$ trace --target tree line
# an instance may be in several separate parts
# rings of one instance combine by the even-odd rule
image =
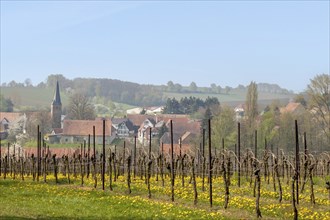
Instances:
[[[59,81],[61,89],[69,93],[81,93],[91,98],[96,97],[102,98],[108,101],[123,103],[139,106],[147,106],[162,105],[167,102],[164,93],[192,93],[215,94],[228,94],[234,91],[244,91],[248,88],[240,84],[235,88],[227,86],[220,86],[213,83],[208,87],[198,87],[195,82],[191,82],[189,86],[184,86],[178,83],[174,83],[173,81],[168,81],[167,85],[146,85],[112,79],[100,78],[75,78],[71,80],[60,74],[51,74],[46,78],[45,82],[41,82],[35,87],[42,88],[55,88],[56,81]],[[285,94],[291,93],[287,89],[283,89],[274,84],[260,83],[258,84],[260,91]],[[30,79],[27,78],[23,83],[12,81],[8,83],[2,83],[2,87],[34,87]]]
[[[195,97],[189,96],[191,97],[186,97],[182,98],[178,101],[177,99],[173,98],[168,98],[164,107],[163,113],[166,114],[192,114],[196,112],[201,108],[209,108],[213,106],[214,107],[218,107],[220,104],[219,100],[215,97],[208,97],[204,100]]]

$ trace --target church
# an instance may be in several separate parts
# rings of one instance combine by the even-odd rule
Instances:
[[[53,100],[51,103],[51,113],[52,131],[50,135],[48,135],[50,143],[81,143],[85,141],[87,142],[89,137],[92,144],[93,139],[92,137],[95,133],[95,140],[96,144],[102,144],[103,140],[103,117],[95,120],[73,120],[65,119],[65,117],[62,113],[62,105],[60,93],[60,89],[59,82],[57,81]],[[111,135],[111,129],[112,127],[111,120],[106,120],[106,126],[105,130],[106,136],[106,143],[110,144],[113,138]]]
[[[54,98],[51,104],[51,114],[52,128],[54,129],[58,129],[62,127],[61,125],[62,113],[62,106],[60,94],[59,83],[57,80],[56,87],[54,97]]]

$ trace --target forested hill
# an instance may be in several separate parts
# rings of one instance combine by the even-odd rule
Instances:
[[[208,97],[217,97],[220,102],[241,101],[245,100],[245,95],[247,90],[247,86],[239,85],[235,88],[223,85],[210,84],[210,87],[198,87],[197,83],[193,82],[188,86],[184,86],[170,81],[165,85],[143,85],[131,82],[122,81],[113,79],[83,78],[68,79],[61,75],[53,75],[48,76],[45,82],[41,82],[37,86],[33,86],[31,82],[27,79],[22,83],[12,81],[7,84],[2,83],[2,94],[7,98],[17,98],[19,90],[24,93],[24,88],[29,88],[30,90],[43,89],[46,91],[53,91],[57,80],[60,82],[61,92],[65,98],[66,97],[75,92],[83,93],[90,97],[94,98],[96,97],[105,100],[110,100],[114,102],[124,103],[136,106],[150,106],[161,105],[165,103],[169,97],[175,97],[177,98],[194,96],[204,99]],[[293,93],[274,84],[258,83],[259,100],[287,99],[293,96]],[[49,105],[50,100],[46,101],[45,106]],[[12,88],[15,88],[15,92],[13,95]]]

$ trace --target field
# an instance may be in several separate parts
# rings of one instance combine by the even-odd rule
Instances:
[[[54,90],[46,88],[26,87],[14,87],[16,88],[8,87],[1,87],[1,94],[8,98],[12,100],[14,104],[14,111],[35,110],[45,109],[49,109],[54,96]],[[111,111],[112,115],[119,114],[125,114],[127,109],[129,109],[137,107],[123,103],[112,102],[116,106]],[[69,96],[70,95],[61,90],[61,99],[63,107],[69,105]],[[107,108],[109,107],[102,104],[98,105]],[[101,113],[100,116],[104,116]]]
[[[49,108],[54,95],[54,90],[45,88],[24,87],[18,88],[5,87],[1,87],[1,94],[12,99],[16,106],[20,106],[22,109],[31,107],[40,109],[45,108]],[[183,97],[188,97],[192,96],[204,99],[208,97],[217,97],[221,103],[234,106],[240,103],[245,102],[246,96],[246,91],[236,89],[226,94],[200,93],[176,93],[164,92],[163,97],[165,99],[174,97],[179,100]],[[259,92],[258,96],[259,98],[259,104],[263,106],[270,103],[274,100],[278,100],[286,104],[290,98],[294,96],[291,94],[286,95],[282,94]],[[117,109],[125,110],[130,108],[134,108],[136,106],[127,105],[123,103],[115,103]],[[66,106],[68,104],[69,98],[65,92],[61,91],[61,97],[63,106]]]
[[[165,92],[164,95],[165,98],[175,98],[180,100],[181,98],[186,97],[191,97],[189,96],[205,99],[208,97],[214,97],[218,98],[219,102],[230,106],[235,106],[239,104],[244,103],[246,99],[246,91],[244,91],[236,89],[232,91],[228,94],[198,93],[177,93]],[[285,105],[294,95],[290,94],[279,94],[273,93],[259,92],[258,95],[258,103],[263,107],[272,103],[273,100],[279,100],[281,104]]]
[[[171,202],[170,178],[166,176],[164,188],[161,180],[156,181],[156,177],[151,177],[151,198],[148,198],[148,190],[144,180],[137,176],[131,183],[131,193],[128,195],[126,175],[120,176],[112,185],[112,192],[109,188],[109,176],[106,176],[105,191],[102,190],[102,183],[98,175],[98,186],[94,188],[94,180],[91,175],[87,180],[85,176],[83,186],[81,186],[81,177],[71,178],[71,184],[68,183],[67,177],[60,174],[58,184],[55,184],[55,177],[49,173],[45,184],[43,178],[38,181],[33,181],[31,176],[24,176],[24,181],[21,180],[21,176],[17,175],[15,180],[9,176],[5,179],[1,175],[0,184],[0,218],[9,219],[33,219],[37,218],[46,219],[255,219],[255,201],[249,181],[242,177],[241,187],[237,187],[237,179],[233,176],[231,181],[229,205],[227,209],[223,209],[224,199],[224,193],[223,180],[220,176],[213,179],[213,205],[210,209],[208,186],[205,182],[205,191],[201,191],[202,185],[201,178],[197,178],[198,202],[194,206],[194,191],[189,177],[185,177],[185,187],[182,186],[181,178],[177,178],[175,185],[175,201]],[[264,219],[293,219],[290,191],[290,186],[283,182],[283,201],[278,203],[278,192],[274,192],[272,184],[262,181],[260,204],[261,214]],[[297,206],[299,219],[330,219],[330,202],[327,197],[327,192],[324,186],[324,179],[315,178],[314,190],[316,199],[316,205],[310,203],[310,191],[307,183],[304,193],[300,195],[300,202]]]
[[[32,107],[40,109],[45,108],[49,108],[54,96],[54,89],[41,88],[27,87],[18,87],[20,88],[14,87],[15,88],[9,87],[1,87],[1,94],[2,94],[6,97],[7,97],[11,98],[15,105],[22,107]],[[64,92],[62,92],[61,95],[61,100],[63,105],[67,105],[68,103],[68,98]]]

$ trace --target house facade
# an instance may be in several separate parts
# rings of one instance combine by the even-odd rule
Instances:
[[[90,137],[90,143],[93,144],[93,138],[94,128],[95,130],[95,143],[98,144],[103,144],[103,120],[64,120],[63,127],[63,133],[61,134],[60,141],[62,143],[81,143],[84,141],[88,141],[89,135]],[[107,145],[111,143],[114,138],[111,134],[112,127],[111,122],[111,120],[105,120],[105,142]]]
[[[1,139],[5,139],[8,137],[9,131],[12,127],[12,129],[16,127],[21,130],[22,130],[22,133],[25,133],[25,129],[27,117],[26,116],[24,113],[8,112],[0,112],[0,137]]]
[[[111,119],[112,125],[112,135],[117,137],[120,138],[125,138],[134,136],[137,132],[137,127],[133,125],[133,124],[129,119],[125,118],[113,118]]]

